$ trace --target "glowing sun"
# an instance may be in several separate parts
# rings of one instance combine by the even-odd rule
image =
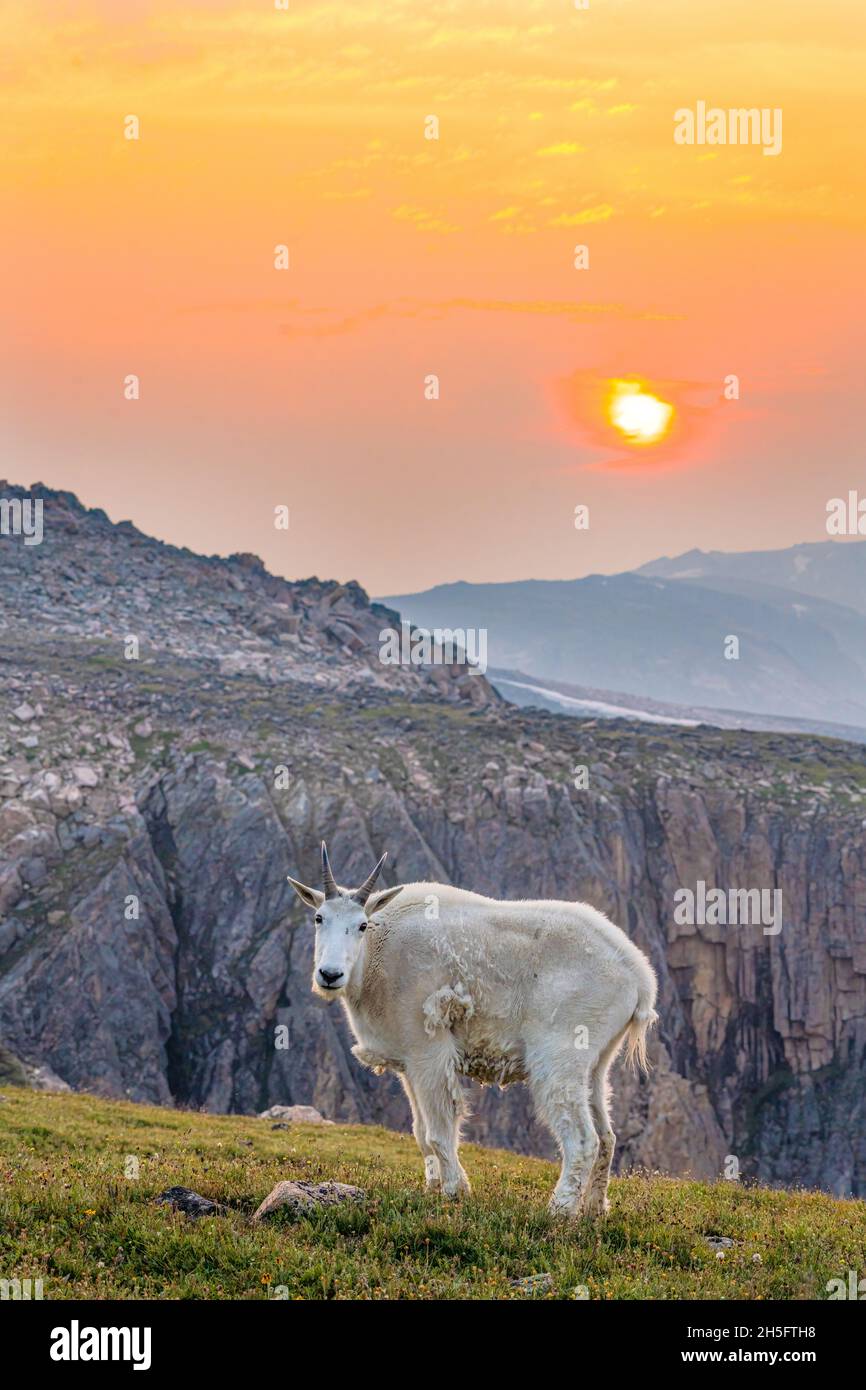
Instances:
[[[674,411],[673,405],[644,390],[639,382],[619,380],[613,382],[609,400],[609,416],[613,425],[626,436],[630,443],[641,444],[653,443],[662,438],[669,427]]]

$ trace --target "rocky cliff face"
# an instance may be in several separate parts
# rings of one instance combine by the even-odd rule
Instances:
[[[816,738],[586,721],[503,707],[478,675],[437,671],[438,685],[413,670],[380,666],[375,656],[382,615],[357,587],[276,581],[252,559],[205,560],[151,541],[42,488],[46,541],[25,551],[18,536],[0,539],[3,661],[0,670],[0,1043],[25,1064],[99,1093],[226,1111],[253,1111],[275,1103],[312,1103],[330,1117],[409,1127],[402,1090],[356,1065],[342,1013],[309,993],[313,929],[286,882],[288,872],[310,880],[323,834],[344,881],[360,878],[386,848],[389,882],[433,877],[499,896],[586,898],[615,918],[649,954],[660,976],[660,1022],[649,1080],[615,1071],[620,1162],[714,1177],[737,1163],[742,1176],[866,1194],[866,1124],[862,1096],[866,1020],[866,748]],[[717,887],[782,889],[783,930],[676,922],[675,893],[700,881]],[[534,1120],[525,1087],[476,1090],[468,1138],[546,1154],[551,1144]],[[130,636],[139,637],[139,658],[127,658]]]

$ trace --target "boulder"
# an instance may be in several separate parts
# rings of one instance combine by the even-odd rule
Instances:
[[[325,1119],[317,1109],[308,1105],[295,1105],[291,1106],[275,1105],[259,1114],[257,1118],[279,1120],[290,1123],[300,1123],[318,1125],[334,1125],[334,1121]]]
[[[193,1219],[208,1215],[219,1214],[222,1209],[214,1202],[189,1189],[179,1186],[175,1186],[163,1192],[156,1200],[158,1204],[165,1204]]]
[[[366,1194],[362,1189],[346,1184],[330,1181],[315,1183],[304,1181],[281,1181],[272,1189],[252,1217],[253,1222],[259,1222],[278,1208],[288,1206],[296,1211],[307,1211],[319,1205],[332,1205],[348,1202],[361,1202]]]

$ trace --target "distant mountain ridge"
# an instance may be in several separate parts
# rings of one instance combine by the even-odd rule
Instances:
[[[524,672],[543,683],[545,679],[634,694],[670,704],[689,705],[865,728],[866,712],[866,542],[826,542],[740,556],[697,551],[655,561],[637,571],[565,581],[528,580],[497,584],[448,583],[418,594],[393,595],[385,601],[421,627],[486,627],[490,666]],[[733,635],[739,641],[739,659],[726,659],[726,646]],[[798,575],[809,591],[792,587]]]
[[[637,568],[634,573],[645,576],[705,583],[725,578],[771,586],[854,608],[866,615],[866,541],[829,541],[798,544],[784,549],[746,552],[705,551],[693,549],[675,557],[663,557]]]

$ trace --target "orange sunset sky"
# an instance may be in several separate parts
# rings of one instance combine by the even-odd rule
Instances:
[[[861,0],[594,0],[582,11],[570,0],[289,0],[288,9],[233,0],[24,0],[0,6],[3,125],[3,476],[75,490],[83,500],[164,539],[207,552],[254,551],[282,575],[356,578],[373,593],[401,592],[455,579],[495,580],[615,571],[694,546],[741,550],[825,539],[826,500],[866,484],[862,443],[865,12]],[[697,105],[782,109],[783,150],[674,144],[674,111]],[[673,407],[673,426],[655,444],[639,444],[612,428],[605,395],[614,380],[636,381]],[[290,531],[273,529],[276,505],[290,507]],[[590,529],[574,530],[575,505],[590,506]],[[139,375],[140,400],[124,399],[124,378]],[[290,269],[274,269],[274,246],[289,246]],[[589,247],[589,269],[574,269],[575,245]],[[740,400],[722,395],[729,374],[740,377]],[[440,399],[424,399],[427,375],[439,376]],[[138,116],[140,139],[124,139],[126,116]],[[439,140],[424,139],[429,115],[439,117]]]

